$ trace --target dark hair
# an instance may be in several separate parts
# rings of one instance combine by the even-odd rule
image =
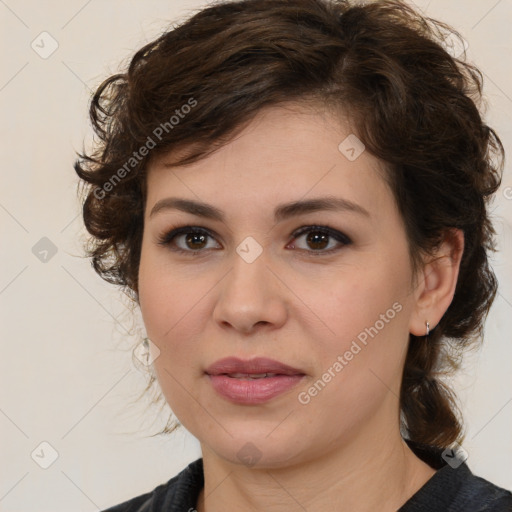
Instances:
[[[295,101],[310,101],[346,115],[367,150],[387,164],[387,176],[406,227],[414,269],[424,254],[431,254],[453,227],[464,231],[465,244],[455,295],[449,308],[428,339],[411,335],[402,380],[400,404],[402,434],[410,440],[442,447],[462,438],[462,422],[453,393],[437,373],[457,368],[461,353],[482,336],[483,324],[497,290],[497,281],[488,263],[488,252],[495,250],[494,233],[487,210],[489,198],[500,185],[504,151],[499,138],[480,116],[483,77],[475,66],[449,54],[445,40],[463,42],[458,34],[445,24],[423,16],[401,1],[382,1],[361,5],[339,0],[245,0],[212,5],[138,50],[125,73],[113,75],[100,85],[91,101],[90,116],[98,140],[92,152],[80,154],[74,168],[87,185],[82,217],[91,236],[87,250],[96,271],[107,281],[122,286],[138,302],[138,278],[145,200],[145,170],[150,159],[161,153],[187,148],[180,165],[197,161],[228,142],[264,107]]]

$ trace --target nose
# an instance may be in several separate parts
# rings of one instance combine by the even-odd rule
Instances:
[[[256,260],[249,263],[238,254],[234,255],[232,269],[219,284],[218,295],[213,314],[214,321],[224,329],[231,328],[241,333],[248,334],[260,329],[273,329],[281,327],[286,321],[288,313],[288,290],[280,279],[277,271],[271,268],[265,250]]]

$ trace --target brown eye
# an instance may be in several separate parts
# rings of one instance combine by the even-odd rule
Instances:
[[[343,246],[350,245],[352,242],[347,236],[342,233],[327,226],[308,226],[296,231],[293,235],[294,238],[293,243],[294,248],[298,244],[294,243],[305,235],[305,247],[299,247],[299,249],[304,250],[315,255],[328,254],[337,251]]]
[[[189,233],[185,238],[185,243],[187,247],[193,250],[202,249],[206,244],[206,240],[207,236],[203,234],[195,233]]]
[[[311,231],[307,234],[306,241],[312,249],[318,250],[325,249],[328,244],[329,240],[329,236],[324,233]]]
[[[186,226],[174,229],[160,237],[158,241],[159,245],[169,246],[173,251],[192,254],[198,254],[206,249],[215,248],[219,247],[207,247],[208,242],[208,238],[215,239],[207,230],[192,226]]]

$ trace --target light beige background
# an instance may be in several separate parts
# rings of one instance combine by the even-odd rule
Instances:
[[[0,512],[93,512],[147,491],[166,481],[200,455],[198,441],[184,431],[171,438],[144,438],[162,425],[166,415],[144,410],[144,401],[130,405],[144,386],[144,376],[132,365],[130,348],[138,342],[137,335],[128,335],[133,321],[118,291],[98,278],[81,252],[83,231],[76,194],[76,178],[72,166],[75,154],[90,137],[87,114],[90,91],[143,44],[152,39],[171,22],[188,15],[204,1],[76,0],[65,1],[0,0],[1,67],[0,72],[0,224],[1,230],[0,305],[2,346],[0,408]],[[494,264],[502,287],[488,321],[485,348],[467,360],[465,370],[455,382],[465,413],[468,427],[465,445],[473,472],[507,488],[512,488],[512,378],[512,172],[507,164],[503,185],[493,209],[502,249]],[[489,109],[488,118],[512,154],[512,35],[512,0],[417,0],[416,4],[429,15],[447,21],[461,31],[468,43],[468,56],[484,71]],[[44,59],[30,46],[34,39],[41,53],[51,50],[51,38],[39,35],[46,30],[58,44],[56,52]],[[37,465],[51,462],[52,449],[40,442],[48,442],[59,456],[47,470]]]

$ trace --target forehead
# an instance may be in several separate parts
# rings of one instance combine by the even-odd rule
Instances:
[[[351,129],[348,122],[324,110],[310,108],[299,105],[288,105],[264,109],[229,142],[212,154],[192,164],[181,166],[173,165],[187,148],[177,153],[160,155],[148,165],[148,208],[167,195],[177,195],[193,199],[223,204],[232,208],[240,208],[239,213],[256,205],[277,203],[326,194],[341,195],[346,199],[360,204],[366,209],[384,207],[382,203],[393,199],[385,178],[384,166],[367,151]]]

